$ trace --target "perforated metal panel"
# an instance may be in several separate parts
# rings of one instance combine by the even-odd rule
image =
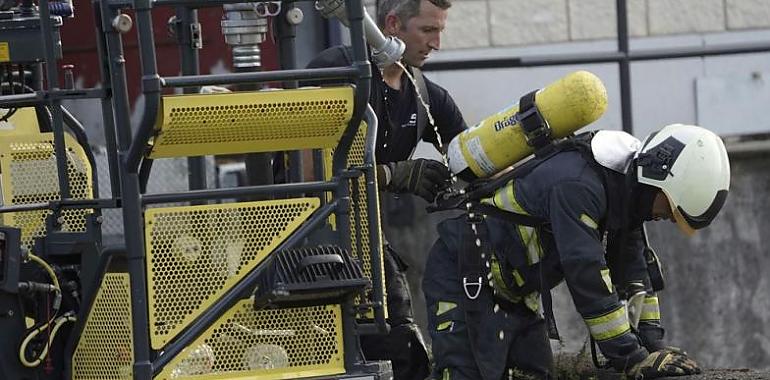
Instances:
[[[368,204],[367,198],[366,181],[363,176],[356,180],[355,184],[351,184],[350,188],[351,196],[351,211],[350,215],[351,235],[351,251],[353,255],[360,258],[365,276],[372,278],[372,260],[369,245],[370,241],[369,236],[369,222],[367,210]],[[363,122],[355,137],[348,155],[348,166],[352,166],[363,165],[364,161],[365,145],[365,141],[367,126]],[[329,148],[326,155],[325,170],[327,179],[332,177],[331,168],[332,157],[334,150]],[[380,226],[380,211],[379,198],[378,196],[376,205],[377,211],[377,225]],[[383,275],[382,285],[385,290],[385,280]],[[384,273],[383,265],[380,266],[381,273]],[[386,300],[378,300],[384,304]],[[383,235],[380,229],[379,234]]]
[[[260,379],[288,379],[344,373],[344,356],[342,332],[341,311],[339,305],[333,305],[254,311],[251,300],[243,300],[226,313],[176,358],[172,360],[155,379],[233,379],[237,378]]]
[[[7,136],[0,141],[0,173],[2,173],[2,189],[3,203],[7,205],[18,205],[40,203],[61,199],[54,146],[52,133]],[[83,149],[69,134],[65,134],[65,141],[70,191],[70,198],[75,199],[93,199],[91,171],[91,167]],[[45,235],[45,218],[52,213],[46,210],[2,214],[2,224],[20,228],[22,232],[22,245],[30,248],[33,238]],[[64,210],[61,214],[63,222],[62,231],[85,231],[85,217],[92,210]]]
[[[331,147],[336,145],[352,114],[353,102],[353,88],[348,86],[331,88],[310,88],[238,93],[181,95],[165,96],[163,100],[163,112],[156,125],[157,134],[149,157],[153,158],[276,151]]]
[[[125,273],[106,273],[97,292],[94,303],[88,317],[72,358],[72,380],[131,380],[133,375],[132,367],[133,361],[133,342],[131,322],[130,276]]]
[[[196,317],[255,267],[319,207],[320,201],[316,198],[298,198],[276,201],[245,202],[232,204],[158,208],[145,211],[145,237],[147,260],[150,324],[152,348],[160,349]]]

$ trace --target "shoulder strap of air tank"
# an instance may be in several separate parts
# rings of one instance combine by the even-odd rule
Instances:
[[[529,173],[539,165],[558,153],[570,150],[578,150],[585,154],[591,155],[590,142],[596,132],[585,132],[542,147],[535,152],[535,157],[506,173],[492,180],[484,179],[478,180],[471,185],[468,191],[468,199],[473,200],[477,200],[491,196],[498,189],[504,186],[513,179],[521,177]]]
[[[544,224],[544,220],[528,215],[506,211],[500,209],[483,203],[472,202],[472,208],[485,215],[515,223],[515,224],[533,227],[538,227]]]
[[[478,213],[473,210],[469,210],[465,217],[465,221],[459,234],[459,241],[461,250],[458,255],[458,267],[459,279],[465,295],[462,299],[463,308],[467,311],[478,311],[483,306],[476,300],[482,295],[482,291],[485,283],[486,272],[484,268],[483,248],[482,246],[487,240],[486,227],[483,215]]]
[[[665,286],[665,282],[659,259],[655,251],[650,246],[646,230],[646,226],[642,225],[642,233],[644,248],[644,256],[647,266],[648,274],[650,278],[652,289],[657,292],[663,290]]]
[[[416,150],[416,145],[421,139],[429,120],[428,115],[428,110],[418,100],[417,104],[416,135],[416,141],[415,148]],[[430,105],[430,99],[424,77],[420,69],[415,67],[411,67],[411,71],[414,79],[415,79],[416,90],[422,98],[426,104]]]

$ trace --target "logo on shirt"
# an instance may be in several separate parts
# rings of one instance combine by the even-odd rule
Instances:
[[[413,127],[415,127],[417,122],[417,115],[416,113],[412,113],[408,122],[404,124],[401,125],[402,128]]]

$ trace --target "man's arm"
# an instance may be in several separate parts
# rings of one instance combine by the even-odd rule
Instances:
[[[624,372],[634,379],[695,374],[700,373],[698,365],[683,352],[666,348],[650,352],[639,344],[638,336],[631,329],[625,309],[620,303],[604,258],[597,222],[604,213],[603,194],[585,183],[575,180],[555,186],[548,195],[549,203],[548,207],[552,230],[567,284],[576,307],[586,323],[592,336],[597,342],[601,351],[616,370]]]
[[[608,238],[608,263],[613,277],[613,281],[621,294],[621,298],[628,300],[633,297],[635,292],[642,291],[646,293],[638,305],[628,305],[634,309],[629,311],[639,320],[636,330],[644,347],[651,352],[657,351],[666,347],[663,339],[665,332],[661,323],[658,299],[652,288],[647,269],[647,265],[644,253],[645,248],[641,226],[628,232],[624,239],[619,233],[610,234]]]
[[[606,211],[605,197],[602,189],[598,186],[593,186],[578,180],[570,180],[555,186],[548,195],[548,211],[555,242],[564,273],[565,280],[576,307],[588,327],[592,337],[596,340],[603,354],[613,362],[621,370],[639,362],[647,356],[647,352],[639,346],[636,336],[631,330],[627,316],[612,285],[609,269],[605,261],[599,225]]]

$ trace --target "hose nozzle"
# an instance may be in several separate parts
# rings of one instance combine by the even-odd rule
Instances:
[[[366,10],[364,8],[364,29],[365,37],[372,50],[372,55],[374,63],[381,68],[391,65],[400,60],[405,48],[404,42],[393,36],[386,36],[382,33]],[[317,0],[314,7],[326,18],[335,17],[346,26],[349,26],[344,0]]]

